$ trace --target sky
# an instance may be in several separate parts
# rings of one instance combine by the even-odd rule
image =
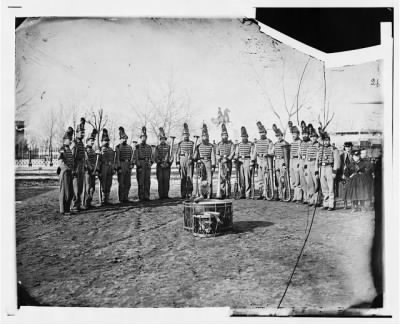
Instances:
[[[286,127],[289,117],[286,109],[294,111],[292,107],[301,106],[298,119],[316,124],[323,110],[324,92],[323,63],[271,38],[258,30],[258,25],[236,19],[141,19],[137,18],[103,19],[47,19],[27,19],[16,31],[16,70],[19,81],[16,94],[16,119],[25,121],[27,133],[39,138],[46,133],[46,122],[52,111],[62,119],[56,126],[63,130],[72,123],[72,111],[83,117],[91,109],[103,108],[114,125],[124,126],[131,138],[139,137],[144,111],[153,109],[151,103],[163,106],[167,94],[173,92],[175,101],[181,104],[190,115],[187,119],[192,135],[199,134],[203,120],[208,126],[211,138],[220,139],[220,129],[211,122],[217,115],[218,107],[230,110],[231,123],[227,125],[229,134],[236,140],[239,136],[240,127],[245,125],[251,138],[257,136],[256,122],[260,120],[270,130],[274,122],[281,128]],[[330,111],[336,113],[328,130],[335,131],[344,129],[382,127],[382,122],[373,122],[382,119],[383,110],[381,92],[382,87],[371,85],[371,79],[380,79],[379,62],[373,62],[357,66],[351,66],[326,71],[327,97]],[[181,136],[181,129],[175,126],[170,135]],[[290,117],[296,124],[297,114]],[[274,137],[271,130],[268,137]]]

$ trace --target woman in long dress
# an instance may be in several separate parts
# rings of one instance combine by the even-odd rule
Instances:
[[[360,156],[360,150],[354,150],[353,153],[353,161],[346,170],[346,175],[349,179],[348,185],[345,191],[345,201],[349,199],[352,203],[352,212],[360,211],[365,208],[367,202],[371,202],[373,195],[373,176],[372,178],[373,167],[370,161],[366,159],[362,159]]]

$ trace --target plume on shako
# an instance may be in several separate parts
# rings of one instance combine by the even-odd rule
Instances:
[[[109,141],[109,139],[108,130],[104,128],[103,127],[101,141]]]
[[[207,126],[204,122],[202,128],[202,136],[208,136],[208,131]]]
[[[141,130],[141,133],[140,137],[146,136],[147,138],[147,130],[145,126],[143,126]]]
[[[183,136],[185,134],[189,134],[189,131],[188,124],[185,122],[183,126]]]
[[[97,129],[95,128],[94,127],[88,139],[92,139],[95,140],[98,133]]]
[[[308,130],[308,134],[310,135],[315,132],[315,130],[312,124],[310,124],[312,123],[308,124],[307,128]]]
[[[120,139],[128,139],[128,137],[126,133],[125,132],[124,128],[121,126],[119,128],[119,135]]]
[[[258,128],[259,133],[266,133],[266,130],[263,124],[262,124],[259,120],[256,124]]]
[[[302,120],[301,123],[301,133],[304,135],[308,135],[309,133],[308,127],[307,126],[304,120]]]
[[[159,137],[160,139],[164,138],[165,139],[167,138],[165,134],[165,132],[162,126],[161,128],[160,126],[159,131]]]
[[[276,124],[273,124],[272,127],[273,131],[274,131],[276,136],[282,135],[282,133],[280,129],[278,128]]]
[[[293,125],[292,121],[289,121],[288,124],[289,129],[290,133],[293,133]]]
[[[241,128],[241,137],[248,137],[247,131],[245,127],[243,125]]]
[[[86,121],[85,118],[82,117],[80,120],[80,124],[77,127],[76,133],[83,132],[85,131],[85,125]]]
[[[225,123],[222,123],[221,128],[221,135],[225,135],[224,134],[228,135],[227,129]]]

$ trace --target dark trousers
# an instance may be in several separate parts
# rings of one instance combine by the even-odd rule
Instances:
[[[59,197],[60,213],[70,212],[71,200],[72,202],[73,195],[73,191],[72,174],[71,170],[63,169],[65,170],[61,170],[59,177],[60,188]]]
[[[138,190],[139,200],[146,200],[150,199],[150,188],[151,182],[150,178],[151,172],[151,166],[149,162],[145,161],[139,161],[138,167],[137,168],[137,172]]]
[[[101,166],[101,185],[103,193],[103,202],[108,202],[110,194],[112,183],[113,172],[112,165],[106,165],[108,164]]]
[[[171,167],[169,166],[163,168],[160,163],[156,165],[158,166],[157,167],[156,171],[158,183],[158,191],[159,197],[160,199],[167,198],[168,196],[170,184],[170,177]]]
[[[84,191],[83,206],[86,208],[90,207],[93,197],[95,190],[95,177],[96,176],[91,173],[93,172],[85,171],[84,182]]]
[[[190,160],[186,157],[181,157],[180,161],[181,185],[181,197],[184,198],[188,195],[192,196],[193,188],[193,165]]]
[[[230,161],[225,162],[227,163],[221,163],[220,165],[221,169],[220,174],[220,183],[221,197],[223,198],[232,196],[231,195],[231,182],[232,166],[232,162]]]
[[[84,161],[79,161],[76,167],[76,173],[73,178],[73,191],[74,193],[72,202],[73,204],[73,209],[77,210],[78,209],[80,208],[83,200],[83,189],[85,172],[84,169]]]
[[[121,169],[118,174],[118,181],[119,185],[118,192],[119,200],[120,202],[127,201],[128,199],[129,193],[131,186],[131,167],[130,169],[131,162],[127,161],[121,161],[120,164]]]

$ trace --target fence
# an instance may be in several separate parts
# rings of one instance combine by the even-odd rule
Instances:
[[[52,150],[41,148],[36,148],[29,150],[30,149],[20,150],[16,151],[16,156],[15,162],[16,166],[53,166],[57,161],[59,154],[58,149],[52,149]]]

